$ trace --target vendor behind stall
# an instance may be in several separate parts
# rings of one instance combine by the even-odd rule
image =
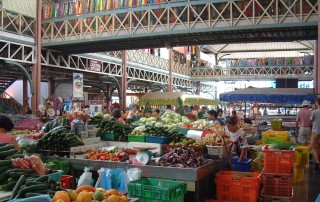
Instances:
[[[17,150],[19,150],[20,149],[18,144],[16,140],[13,136],[8,133],[10,131],[14,128],[14,125],[11,119],[6,116],[2,115],[0,117],[0,142],[8,143],[14,145]]]
[[[226,125],[225,124],[222,120],[218,118],[218,112],[214,110],[211,110],[208,112],[209,116],[208,120],[213,122],[214,125],[220,124],[222,126]]]
[[[237,156],[239,157],[239,161],[237,162],[241,162],[244,158],[247,158],[247,154],[248,146],[249,146],[246,139],[246,135],[242,128],[240,128],[237,124],[236,117],[231,117],[226,120],[226,133],[230,138],[233,144],[232,143],[232,147],[231,151],[233,156]]]

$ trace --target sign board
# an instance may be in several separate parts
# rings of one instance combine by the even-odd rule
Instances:
[[[83,98],[83,74],[79,73],[73,73],[73,97],[76,98]]]
[[[101,72],[102,66],[102,61],[92,60],[90,60],[89,65],[89,70],[99,72]]]

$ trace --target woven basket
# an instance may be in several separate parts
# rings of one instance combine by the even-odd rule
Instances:
[[[243,131],[247,134],[255,134],[257,132],[257,128],[253,127],[248,129],[243,129]]]

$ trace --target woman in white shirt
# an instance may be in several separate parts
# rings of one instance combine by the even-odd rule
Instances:
[[[248,144],[246,139],[246,135],[242,128],[240,128],[237,124],[237,122],[236,117],[231,117],[226,120],[226,132],[227,134],[230,138],[233,144],[232,145],[232,149],[231,151],[233,156],[237,156],[239,157],[239,161],[237,162],[241,162],[243,159],[247,158]]]

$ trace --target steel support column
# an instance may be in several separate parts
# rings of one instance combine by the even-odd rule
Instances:
[[[128,60],[127,55],[127,51],[122,51],[122,70],[123,76],[122,74],[121,89],[121,108],[125,113],[126,109],[126,98],[127,82],[127,58]]]
[[[173,49],[171,46],[169,49],[168,47],[169,53],[169,71],[168,86],[167,91],[170,92],[172,92],[173,78],[172,74],[173,68]]]
[[[106,109],[108,113],[110,113],[111,95],[112,97],[111,93],[110,84],[106,84],[106,90],[105,94],[106,98]]]
[[[51,77],[48,82],[48,96],[54,95],[55,93],[55,82]]]
[[[41,50],[42,40],[41,33],[42,5],[42,0],[37,0],[37,7],[36,26],[36,62],[33,66],[32,73],[32,79],[34,87],[34,94],[32,98],[32,110],[33,114],[39,114],[38,105],[40,104],[41,100]]]
[[[28,98],[28,80],[27,78],[23,78],[23,113],[24,115],[27,111],[28,105],[29,107]]]
[[[201,87],[200,81],[197,81],[196,84],[196,94],[199,95],[200,95]]]

